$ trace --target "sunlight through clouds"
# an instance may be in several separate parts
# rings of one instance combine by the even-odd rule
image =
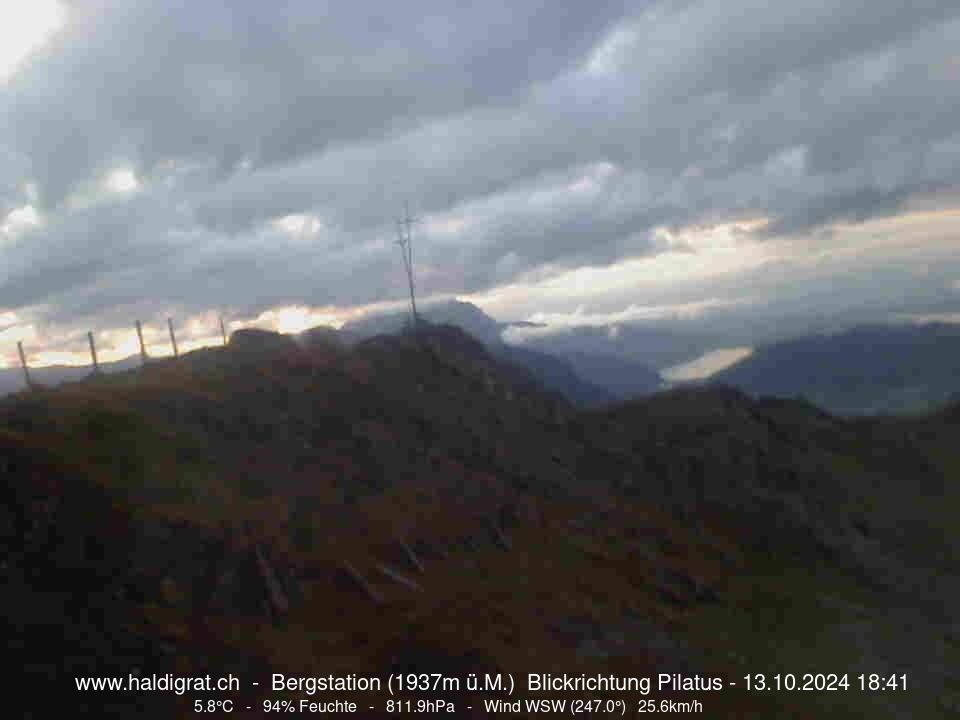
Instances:
[[[338,328],[345,322],[345,318],[335,309],[328,308],[324,309],[301,306],[289,306],[269,310],[262,313],[247,324],[251,326],[275,331],[287,334],[298,333],[313,327],[324,325]]]
[[[133,192],[140,188],[140,183],[136,175],[132,169],[128,168],[119,168],[110,172],[105,181],[105,185],[108,190],[112,192],[121,194]]]
[[[18,70],[22,62],[34,51],[40,47],[66,22],[66,12],[62,5],[55,0],[26,0],[0,3],[0,82],[7,80]]]
[[[134,305],[144,321],[174,313],[183,328],[184,346],[202,337],[218,343],[218,327],[193,324],[217,309],[237,309],[250,324],[293,332],[321,323],[337,325],[377,304],[403,303],[407,290],[395,243],[394,222],[406,199],[420,221],[414,229],[417,287],[425,302],[444,295],[468,298],[501,321],[544,316],[560,324],[612,322],[678,325],[780,336],[786,326],[762,319],[776,308],[804,330],[849,311],[861,319],[956,310],[958,263],[950,257],[960,202],[960,103],[955,92],[960,6],[946,1],[890,3],[865,25],[862,0],[774,5],[745,1],[684,3],[576,2],[560,14],[533,0],[499,4],[338,4],[292,3],[278,24],[270,4],[0,0],[0,241],[4,249],[0,310],[28,311],[49,351],[61,351],[56,339],[123,324],[123,308]],[[370,7],[393,31],[384,37],[366,27]],[[751,334],[711,346],[744,346],[764,340]],[[118,328],[117,349],[130,349],[129,329]],[[435,16],[425,39],[421,15]],[[911,203],[926,198],[925,213]]]
[[[27,229],[41,225],[42,218],[33,205],[25,205],[25,206],[12,210],[0,224],[0,233],[7,236],[14,236]]]

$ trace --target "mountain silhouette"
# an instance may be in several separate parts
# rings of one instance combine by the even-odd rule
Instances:
[[[44,699],[45,712],[120,712],[160,718],[193,711],[189,698],[174,695],[72,692],[73,677],[174,672],[181,675],[234,673],[266,684],[272,671],[302,676],[404,672],[485,673],[713,674],[735,682],[758,668],[808,670],[813,656],[840,673],[909,671],[912,693],[849,692],[841,699],[852,716],[944,717],[941,701],[958,682],[953,608],[956,599],[957,415],[955,408],[919,418],[844,420],[798,400],[756,399],[726,386],[680,389],[600,409],[583,410],[458,327],[426,324],[419,331],[377,336],[347,344],[323,329],[295,337],[260,331],[235,332],[226,348],[207,348],[140,368],[0,400],[0,471],[4,475],[0,540],[4,549],[4,633],[22,668],[72,688]],[[708,697],[711,717],[831,717],[838,695],[729,692]],[[235,700],[258,706],[268,694],[250,685]],[[460,690],[447,694],[463,708],[478,697]]]
[[[926,412],[944,404],[960,390],[960,326],[943,324],[862,326],[831,335],[805,337],[758,348],[750,357],[712,377],[714,381],[737,386],[752,394],[804,398],[836,413],[850,415],[916,413]]]
[[[532,346],[504,342],[502,337],[504,329],[517,323],[499,323],[473,304],[459,301],[448,301],[428,306],[422,313],[423,318],[432,323],[453,325],[462,329],[484,343],[491,352],[534,373],[545,386],[560,393],[570,401],[580,407],[592,407],[651,393],[660,388],[662,381],[659,374],[642,364],[600,352],[547,352]],[[398,332],[410,321],[406,313],[375,315],[349,323],[341,329],[343,337],[352,341],[377,334]]]

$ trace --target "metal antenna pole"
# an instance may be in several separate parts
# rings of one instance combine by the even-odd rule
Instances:
[[[171,318],[168,318],[168,325],[169,333],[173,350],[174,357],[178,357],[179,354],[173,324]]]
[[[27,388],[30,389],[34,388],[33,384],[23,348],[22,342],[18,340],[17,346]]]
[[[143,336],[141,322],[138,320],[136,320],[136,330],[138,338],[142,362],[143,365],[146,365],[148,361],[147,353]]]
[[[94,337],[92,331],[88,331],[88,341],[91,355],[94,374],[99,374],[100,370],[97,355]]]
[[[407,275],[411,306],[414,331],[418,329],[419,323],[419,317],[416,305],[412,248],[412,226],[418,220],[410,216],[408,203],[405,203],[405,210],[404,217],[397,222],[398,236],[398,244],[401,250],[405,271]]]

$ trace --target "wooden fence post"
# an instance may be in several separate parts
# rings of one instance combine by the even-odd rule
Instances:
[[[91,354],[93,369],[93,374],[99,374],[100,372],[94,338],[92,331],[88,333],[88,340]]]
[[[173,324],[171,318],[168,318],[168,326],[174,357],[178,357],[179,354]]]
[[[29,389],[33,389],[33,384],[23,348],[22,342],[18,340],[17,346],[27,388]]]
[[[146,365],[148,361],[147,353],[143,337],[142,330],[141,322],[138,320],[136,320],[136,330],[138,338],[142,362],[143,365]]]

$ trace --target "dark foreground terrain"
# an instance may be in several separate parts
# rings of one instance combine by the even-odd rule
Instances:
[[[346,350],[323,331],[294,338],[253,331],[237,332],[226,349],[204,350],[137,370],[7,398],[0,407],[0,542],[3,548],[4,636],[21,675],[6,678],[8,717],[168,717],[192,715],[192,695],[77,692],[74,677],[161,673],[256,677],[391,672],[607,674],[638,676],[667,672],[722,676],[738,688],[700,696],[708,718],[941,718],[960,709],[960,640],[957,515],[960,510],[960,407],[910,420],[840,420],[800,401],[758,400],[721,387],[667,393],[601,410],[579,412],[454,327],[432,327],[420,336],[375,337]],[[906,692],[746,692],[742,676],[750,673],[849,673],[908,674]],[[244,687],[232,717],[261,717],[265,690]],[[467,694],[446,692],[466,717]]]

